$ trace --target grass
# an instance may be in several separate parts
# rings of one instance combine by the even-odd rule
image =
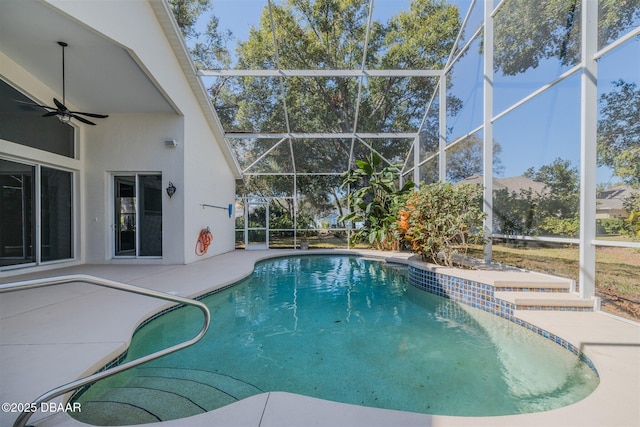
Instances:
[[[547,273],[578,280],[579,268],[579,252],[577,247],[535,247],[525,248],[502,245],[493,245],[493,260],[497,262],[539,272]],[[598,286],[613,287],[618,293],[631,295],[640,293],[640,282],[638,278],[640,274],[640,250],[632,248],[604,247],[596,249],[596,279]],[[481,250],[477,248],[469,255],[476,256],[481,256]]]
[[[618,315],[640,321],[640,254],[640,250],[635,248],[599,247],[596,251],[596,294],[601,297],[603,309]],[[493,260],[496,262],[538,272],[551,274],[572,279],[578,282],[579,270],[579,252],[577,246],[558,246],[542,247],[538,246],[520,247],[511,247],[507,245],[493,245]],[[482,257],[482,251],[480,247],[472,249],[470,256]]]

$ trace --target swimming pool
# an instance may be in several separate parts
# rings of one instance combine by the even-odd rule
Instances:
[[[267,391],[285,391],[346,403],[433,414],[480,416],[526,413],[553,409],[573,403],[587,396],[599,384],[595,373],[570,352],[532,332],[495,316],[428,293],[408,285],[406,267],[347,256],[305,256],[270,260],[257,265],[253,275],[234,286],[202,299],[211,308],[213,324],[205,339],[191,348],[97,383],[77,398],[84,410],[75,416],[82,421],[102,425],[131,424],[179,418],[224,406],[237,400]],[[197,331],[200,320],[199,314],[189,309],[178,309],[147,323],[135,335],[126,358],[134,358],[172,344]]]

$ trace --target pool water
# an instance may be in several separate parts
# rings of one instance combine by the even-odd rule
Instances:
[[[193,347],[99,382],[78,397],[84,411],[74,415],[82,421],[102,425],[130,424],[180,418],[214,409],[253,395],[269,391],[284,391],[351,404],[425,413],[465,416],[504,415],[544,411],[568,405],[587,397],[598,385],[598,376],[577,356],[533,332],[485,312],[422,291],[409,284],[406,267],[348,256],[304,256],[275,259],[258,264],[250,277],[232,287],[202,299],[212,311],[212,325],[204,339]],[[202,319],[197,309],[184,308],[164,314],[139,330],[134,337],[126,360],[159,350],[196,334]]]

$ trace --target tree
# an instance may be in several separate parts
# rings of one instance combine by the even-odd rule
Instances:
[[[493,229],[495,233],[507,235],[532,235],[537,234],[538,223],[538,219],[536,214],[540,196],[530,189],[521,189],[517,192],[504,188],[494,191],[493,200]]]
[[[269,10],[263,12],[259,27],[251,30],[248,42],[240,43],[238,68],[327,69],[360,69],[362,61],[369,3],[361,0],[334,0],[328,1],[288,0],[282,5],[272,5],[279,64],[275,63],[276,55]],[[460,25],[458,8],[436,0],[412,0],[409,12],[402,12],[385,23],[373,22],[367,50],[367,67],[386,69],[443,69]],[[354,130],[354,115],[359,86],[358,78],[340,77],[314,78],[297,77],[286,79],[286,98],[292,131],[347,132]],[[423,109],[435,86],[435,80],[428,78],[377,77],[368,79],[362,90],[357,130],[401,131],[417,128],[421,116],[414,113]],[[233,123],[226,123],[241,129],[283,129],[285,125],[283,106],[274,100],[280,95],[280,80],[251,77],[238,79],[236,100],[237,114]],[[379,151],[391,159],[394,154],[391,147],[382,146]]]
[[[225,129],[248,132],[353,132],[409,131],[417,129],[427,102],[436,85],[436,80],[429,77],[371,77],[364,79],[361,90],[359,77],[289,77],[285,78],[238,77],[217,82],[211,91],[215,105]],[[265,7],[258,26],[251,29],[248,40],[239,44],[237,69],[361,69],[369,2],[361,0],[287,0]],[[458,8],[439,0],[412,0],[409,10],[392,17],[386,22],[373,21],[367,47],[366,67],[374,69],[443,69],[460,26]],[[296,172],[316,172],[320,161],[334,172],[343,172],[349,169],[348,159],[363,159],[373,151],[358,140],[309,141],[300,139],[282,143],[287,148],[270,152],[269,173],[291,172],[294,164]],[[388,140],[365,141],[393,164],[404,160],[401,154],[407,152],[412,141]],[[325,207],[327,199],[318,195],[323,191],[339,211],[343,209],[339,192],[332,178],[326,175],[324,190],[316,181],[312,190],[319,208]],[[273,140],[257,139],[241,146],[242,156],[255,159],[273,146]],[[309,184],[311,180],[298,175],[298,187]],[[283,89],[288,115],[285,111],[281,97]],[[452,100],[447,104],[458,109],[460,105]],[[252,179],[250,186],[260,183],[261,179]],[[275,23],[275,44],[271,18]],[[358,124],[354,122],[358,104]],[[274,179],[289,180],[288,176]]]
[[[219,19],[212,15],[203,34],[197,32],[195,27],[198,20],[203,14],[211,9],[211,0],[169,0],[176,21],[184,37],[191,45],[190,52],[198,68],[202,69],[213,68],[223,68],[229,65],[230,61],[230,55],[225,46],[226,42],[231,38],[231,31],[221,31],[219,28]]]
[[[205,12],[211,8],[210,0],[169,0],[173,14],[180,29],[185,38],[189,38],[195,36],[195,25],[200,16]]]
[[[615,174],[631,186],[640,187],[640,89],[636,83],[629,83],[619,80],[614,83],[614,89],[607,93],[602,94],[599,100],[601,115],[598,125],[598,164],[612,168]]]
[[[537,172],[532,166],[522,175],[546,185],[546,192],[540,196],[537,202],[537,212],[539,228],[554,235],[575,236],[579,229],[579,202],[580,198],[579,189],[579,176],[578,169],[572,166],[570,161],[557,158],[549,165],[543,165]]]
[[[429,77],[391,77],[366,78],[334,77],[315,78],[301,77],[283,79],[254,77],[220,78],[209,89],[224,129],[249,132],[272,131],[340,132],[363,131],[410,131],[418,128],[428,99],[436,87],[437,80]],[[251,29],[248,41],[239,43],[237,68],[246,69],[278,68],[287,69],[358,69],[362,67],[369,2],[362,0],[287,0],[264,9],[258,26]],[[372,21],[366,52],[366,69],[443,69],[460,27],[459,8],[442,0],[412,0],[408,11],[401,12],[384,22]],[[317,141],[295,140],[285,142],[261,161],[262,172],[289,173],[293,171],[314,172],[319,159],[335,168],[332,172],[341,172],[351,167],[344,159],[363,159],[372,153],[371,148],[355,140]],[[343,215],[342,196],[332,176],[317,180],[299,174],[296,188],[304,188],[305,197],[299,206],[308,206],[315,212],[327,211],[332,204]],[[197,41],[191,50],[198,65],[204,67],[228,62],[228,53],[224,48],[225,34],[220,32],[217,20],[213,17],[201,43]],[[201,36],[193,30],[196,14],[211,7],[207,0],[171,0],[185,35],[196,40]],[[241,191],[272,197],[287,187],[292,194],[292,176],[279,175],[270,177],[252,176]],[[388,140],[365,141],[392,164],[403,161],[411,140]],[[257,139],[249,141],[233,141],[237,156],[255,160],[273,146],[273,140]],[[450,98],[446,107],[453,113],[461,107],[461,100]],[[287,116],[280,98],[284,90]],[[425,126],[422,130],[435,131],[438,126]],[[358,104],[358,123],[354,122]],[[437,115],[428,118],[437,121]]]
[[[581,0],[505,0],[495,17],[495,33],[494,44],[495,48],[494,67],[505,75],[515,75],[537,67],[542,60],[556,58],[564,65],[574,65],[580,61]],[[599,45],[603,46],[628,31],[640,16],[640,6],[637,0],[599,0]]]
[[[483,143],[477,135],[473,134],[446,151],[447,161],[447,179],[452,182],[457,182],[469,177],[483,174]],[[500,157],[502,150],[500,143],[494,142],[493,151],[493,171],[495,175],[500,175],[504,169]]]
[[[533,180],[544,183],[548,188],[550,193],[560,193],[573,194],[579,192],[579,180],[578,169],[572,166],[570,161],[557,158],[549,165],[544,165],[537,171],[532,166],[522,174],[524,176]]]

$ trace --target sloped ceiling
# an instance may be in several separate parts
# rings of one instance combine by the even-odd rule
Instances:
[[[66,101],[78,110],[105,113],[175,112],[172,106],[126,50],[46,3],[36,0],[0,0],[0,51],[58,94],[62,99],[62,48],[56,43],[61,40],[69,44],[65,52],[66,68]],[[52,99],[36,100],[51,106]],[[2,75],[2,66],[0,62],[0,75]]]

